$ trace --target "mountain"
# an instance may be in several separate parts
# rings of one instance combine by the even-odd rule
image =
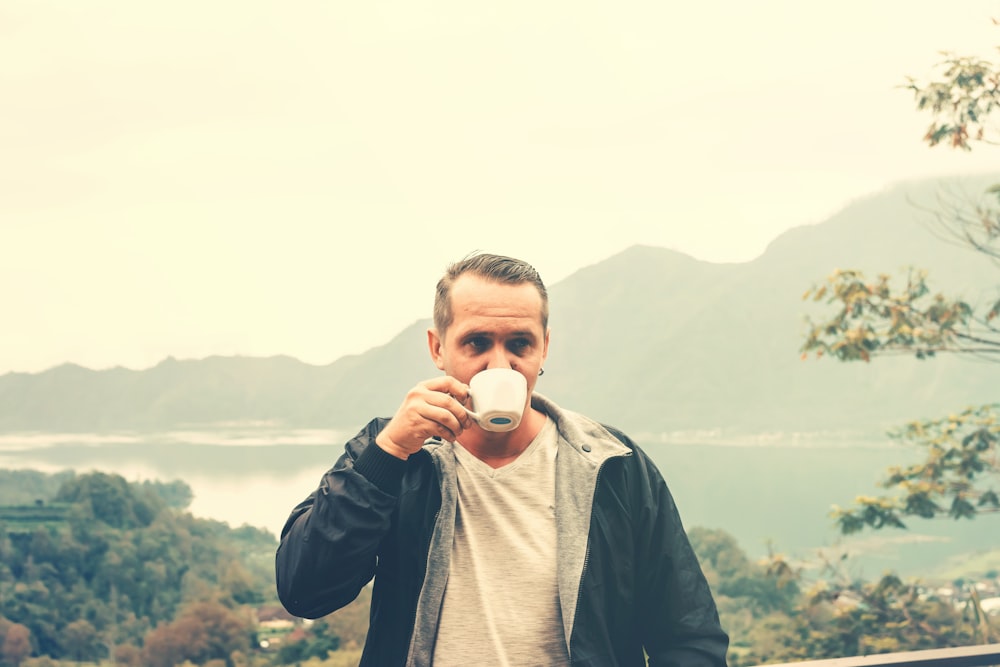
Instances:
[[[933,217],[920,207],[933,209],[943,188],[962,187],[976,193],[997,177],[901,184],[855,201],[825,222],[793,229],[776,239],[757,260],[739,264],[710,264],[667,249],[636,246],[550,285],[552,341],[546,371],[537,388],[560,403],[649,438],[675,431],[710,429],[739,432],[847,431],[872,433],[909,419],[934,416],[972,404],[1000,400],[1000,366],[947,356],[922,362],[909,357],[881,358],[869,364],[799,359],[806,313],[822,313],[822,305],[802,301],[802,293],[837,268],[889,273],[902,280],[907,265],[929,269],[930,287],[974,301],[992,294],[1000,282],[997,268],[981,255],[939,239],[932,230]],[[392,415],[409,386],[438,372],[428,358],[424,333],[431,320],[416,321],[384,346],[319,367],[282,356],[268,358],[214,357],[198,360],[167,359],[149,370],[117,369],[96,371],[69,364],[36,374],[9,373],[0,377],[0,432],[32,430],[58,431],[165,430],[223,422],[269,421],[293,427],[358,428],[373,415]]]

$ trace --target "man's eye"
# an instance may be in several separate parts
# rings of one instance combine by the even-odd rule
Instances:
[[[487,349],[489,346],[489,341],[484,338],[474,338],[469,340],[467,344],[475,350],[480,351]]]
[[[526,350],[530,347],[530,342],[524,339],[515,339],[509,343],[509,350],[516,352],[522,352]]]

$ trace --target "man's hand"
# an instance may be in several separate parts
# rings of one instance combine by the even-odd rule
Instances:
[[[428,437],[439,437],[453,442],[463,430],[471,426],[472,422],[463,405],[469,398],[469,387],[451,376],[442,376],[420,383],[409,391],[395,415],[376,438],[376,444],[388,453],[404,460],[421,448]]]

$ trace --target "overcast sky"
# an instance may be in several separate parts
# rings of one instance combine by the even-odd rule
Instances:
[[[0,0],[0,371],[36,372],[70,360],[92,368],[152,366],[167,356],[288,354],[317,365],[382,344],[430,310],[433,285],[447,263],[477,249],[516,255],[534,263],[550,285],[635,243],[667,247],[713,262],[749,261],[789,227],[820,222],[853,199],[909,178],[978,171],[1000,164],[989,148],[966,154],[928,148],[919,141],[930,119],[915,112],[910,94],[898,88],[908,74],[923,78],[946,50],[996,57],[1000,4],[994,1],[853,0],[821,4],[789,0],[669,2],[328,2],[161,2]]]

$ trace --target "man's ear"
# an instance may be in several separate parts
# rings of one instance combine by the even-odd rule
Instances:
[[[549,346],[550,339],[551,329],[546,329],[545,333],[543,349],[542,360],[543,365],[547,358]]]
[[[429,328],[427,332],[428,345],[431,357],[434,363],[439,370],[444,370],[443,339],[439,335],[436,328]]]

